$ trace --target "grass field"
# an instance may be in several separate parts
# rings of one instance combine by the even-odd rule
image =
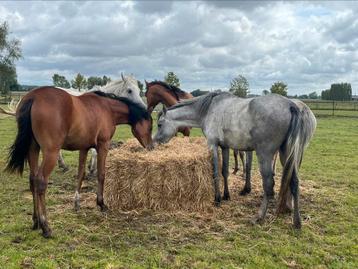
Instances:
[[[212,212],[203,214],[183,212],[175,214],[160,212],[124,212],[120,215],[102,214],[95,206],[95,182],[90,182],[82,197],[84,205],[79,213],[75,213],[72,207],[78,153],[65,152],[65,159],[71,167],[70,171],[64,174],[56,169],[52,175],[47,200],[50,223],[54,231],[54,238],[49,240],[43,239],[39,232],[31,230],[32,201],[28,186],[27,171],[23,178],[3,173],[8,146],[12,143],[16,132],[15,121],[11,118],[0,117],[0,255],[0,268],[358,268],[358,118],[346,118],[328,117],[318,118],[318,126],[315,136],[306,153],[301,170],[301,206],[303,221],[303,227],[301,232],[294,231],[291,227],[291,220],[290,216],[274,217],[274,205],[270,206],[266,222],[262,225],[252,226],[249,221],[258,208],[261,194],[261,184],[255,171],[253,193],[245,197],[239,197],[237,189],[243,185],[241,178],[230,176],[232,200],[223,204],[221,208],[213,208]],[[130,129],[125,126],[121,126],[117,129],[115,140],[130,138]],[[200,135],[200,131],[195,130],[193,135]]]

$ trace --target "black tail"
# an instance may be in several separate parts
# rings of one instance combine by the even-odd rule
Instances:
[[[25,163],[27,159],[29,150],[33,139],[33,135],[31,123],[31,110],[33,102],[33,98],[28,100],[24,101],[19,110],[19,115],[17,119],[18,131],[16,138],[13,144],[9,149],[8,162],[7,166],[5,171],[12,173],[18,173],[22,175],[24,169]]]

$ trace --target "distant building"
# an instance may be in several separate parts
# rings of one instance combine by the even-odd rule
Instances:
[[[352,100],[354,101],[358,101],[358,95],[352,95]]]

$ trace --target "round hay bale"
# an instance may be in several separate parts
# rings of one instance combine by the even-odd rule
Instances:
[[[158,146],[152,151],[148,151],[141,147],[136,139],[130,139],[118,149],[111,150],[108,156],[107,163],[106,183],[104,190],[104,197],[105,201],[112,211],[118,210],[122,211],[140,209],[167,210],[165,211],[181,210],[200,211],[208,207],[212,207],[214,197],[212,181],[212,158],[204,138],[195,138],[189,137],[179,138],[175,137],[167,144]]]

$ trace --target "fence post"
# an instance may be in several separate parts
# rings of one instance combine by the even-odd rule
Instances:
[[[335,101],[334,100],[332,101],[333,107],[332,114],[334,117],[335,105]]]

